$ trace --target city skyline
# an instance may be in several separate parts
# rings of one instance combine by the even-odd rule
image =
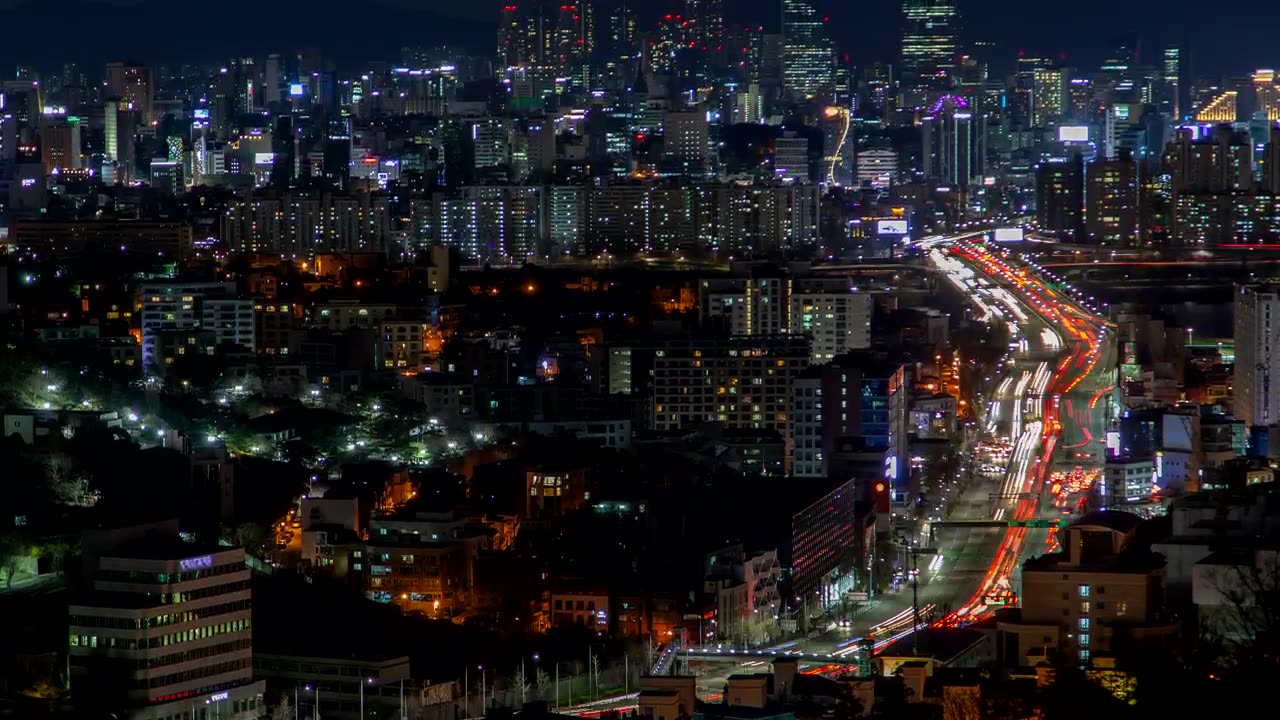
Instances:
[[[189,33],[173,32],[174,22],[199,25],[204,16],[182,8],[169,8],[154,0],[74,0],[54,6],[25,0],[0,0],[0,16],[40,24],[54,23],[73,36],[96,34],[131,37],[129,52],[149,62],[212,61],[231,55],[256,55],[314,46],[345,62],[364,62],[395,53],[401,45],[455,43],[474,51],[490,52],[501,2],[455,3],[444,0],[372,0],[378,15],[370,19],[368,32],[353,37],[345,23],[316,22],[315,18],[331,19],[353,11],[350,5],[327,0],[316,3],[282,0],[264,6],[244,0],[230,0],[223,4],[230,16],[252,15],[273,32],[229,33],[219,43],[198,43],[193,50]],[[1097,0],[1075,4],[1070,14],[1056,14],[1037,7],[1026,8],[1026,16],[1011,15],[999,0],[960,0],[960,49],[971,49],[978,42],[995,44],[987,62],[1010,64],[1018,52],[1065,57],[1068,63],[1089,64],[1101,59],[1111,47],[1111,35],[1140,29],[1146,57],[1158,64],[1159,47],[1174,42],[1189,42],[1197,72],[1241,74],[1280,64],[1280,58],[1271,58],[1266,28],[1280,20],[1280,8],[1259,7],[1248,25],[1236,24],[1230,17],[1209,15],[1197,19],[1194,33],[1189,32],[1180,13],[1169,12],[1168,5],[1147,1],[1117,6]],[[903,0],[876,0],[853,7],[827,0],[813,0],[817,11],[830,18],[833,40],[856,64],[899,59]],[[10,65],[20,61],[49,62],[58,57],[83,62],[96,59],[89,42],[79,50],[51,46],[36,34],[18,34],[0,49],[0,62]],[[780,0],[739,0],[726,7],[727,21],[760,23],[770,30],[780,30]],[[654,18],[663,7],[680,8],[683,0],[666,0],[666,4],[650,4]],[[1098,31],[1096,19],[1102,15],[1116,32]],[[1054,31],[1039,37],[1033,28],[1051,23]]]

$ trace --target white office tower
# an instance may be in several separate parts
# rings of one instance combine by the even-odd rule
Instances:
[[[1233,386],[1233,412],[1247,427],[1280,424],[1280,389],[1273,384],[1280,376],[1280,319],[1280,285],[1241,285],[1236,288],[1234,307],[1235,376]]]
[[[85,572],[89,590],[69,604],[69,661],[72,686],[95,708],[123,720],[163,720],[191,718],[245,720],[265,717],[264,682],[253,680],[250,575],[242,548],[194,545],[178,539],[176,521],[156,525],[86,533]]]

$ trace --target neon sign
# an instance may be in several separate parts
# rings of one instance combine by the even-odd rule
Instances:
[[[211,568],[213,567],[213,560],[212,555],[206,555],[180,560],[180,568],[184,571],[188,571]]]

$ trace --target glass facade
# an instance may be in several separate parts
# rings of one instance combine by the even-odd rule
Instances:
[[[819,97],[824,92],[831,93],[834,83],[834,50],[828,31],[825,18],[818,13],[811,0],[783,0],[782,5],[783,16],[782,21],[784,39],[783,56],[783,78],[786,89],[793,94],[809,98]]]
[[[904,74],[923,83],[944,79],[954,66],[957,47],[958,15],[955,0],[903,0],[904,29],[902,43],[902,62]]]

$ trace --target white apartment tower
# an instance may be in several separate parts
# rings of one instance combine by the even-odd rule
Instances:
[[[1242,285],[1237,287],[1234,302],[1235,374],[1233,384],[1233,413],[1249,427],[1280,424],[1280,389],[1273,386],[1273,380],[1280,379],[1280,286],[1268,285]]]

